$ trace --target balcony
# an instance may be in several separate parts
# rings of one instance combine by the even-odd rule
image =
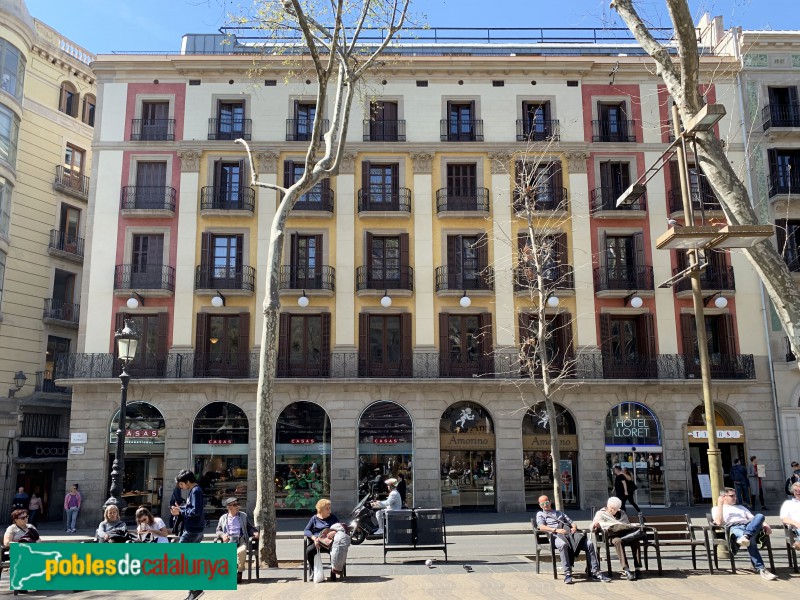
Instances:
[[[88,200],[90,180],[90,178],[75,170],[59,165],[56,168],[56,173],[53,188],[57,191],[64,193],[83,200]]]
[[[286,141],[310,141],[313,131],[314,119],[286,119]],[[321,131],[327,131],[329,127],[329,119],[321,119]]]
[[[635,131],[636,121],[632,120],[623,120],[619,121],[605,120],[592,120],[592,142],[599,142],[626,143],[634,143],[637,141]]]
[[[487,188],[455,189],[443,188],[436,191],[436,197],[437,214],[454,212],[457,213],[488,213],[490,208],[489,203],[489,191]]]
[[[710,265],[700,272],[700,280],[701,288],[704,293],[713,292],[724,292],[735,291],[736,288],[733,267],[729,266],[721,267],[715,267]],[[685,278],[675,283],[673,287],[674,293],[689,296],[691,293],[691,278]],[[673,275],[676,275],[685,269],[673,269]]]
[[[317,185],[310,191],[300,197],[292,207],[292,211],[310,211],[320,213],[327,213],[332,215],[334,211],[334,193],[331,189]]]
[[[630,205],[616,206],[617,200],[625,190],[617,187],[599,187],[590,191],[590,209],[593,215],[598,218],[644,218],[646,209],[646,194]]]
[[[771,172],[769,178],[770,183],[769,192],[770,200],[778,199],[779,196],[796,196],[800,191],[800,172],[796,173],[789,170],[781,170],[777,172]]]
[[[483,133],[483,120],[477,119],[467,120],[451,121],[447,119],[440,119],[440,140],[443,142],[481,142],[484,140]]]
[[[487,378],[493,378],[495,373],[495,368],[493,356],[484,354],[464,356],[460,354],[454,356],[447,352],[439,354],[439,377],[446,378],[467,378],[471,379],[476,377]]]
[[[379,291],[388,290],[398,290],[413,291],[413,268],[409,266],[400,266],[395,268],[377,269],[371,269],[366,266],[359,266],[356,270],[356,291],[373,290]]]
[[[251,187],[246,187],[239,189],[232,189],[224,187],[214,186],[206,186],[201,189],[201,198],[200,205],[201,211],[240,211],[250,213],[254,213],[255,203],[255,192]]]
[[[755,369],[752,355],[724,355],[716,353],[709,354],[709,366],[712,379],[728,379],[732,380],[741,379],[755,379]],[[684,357],[686,377],[690,379],[701,379],[699,358],[694,358]]]
[[[763,130],[766,131],[772,128],[800,128],[800,105],[796,104],[769,104],[762,109],[762,116]]]
[[[238,139],[251,140],[251,133],[252,119],[210,118],[208,126],[208,140],[225,140],[230,141]]]
[[[543,274],[544,289],[547,291],[574,291],[575,287],[574,280],[574,274],[572,266],[567,264],[562,264],[555,266],[546,268]],[[534,269],[526,267],[519,267],[514,269],[514,288],[515,292],[529,292],[532,290],[538,290],[538,280]]]
[[[368,142],[406,142],[405,124],[405,120],[363,120],[363,141]]]
[[[310,267],[293,265],[281,266],[280,273],[279,290],[320,290],[335,291],[335,269],[330,266],[324,266]]]
[[[484,291],[489,292],[494,290],[494,272],[492,267],[486,266],[480,267],[475,270],[459,270],[451,269],[447,266],[440,266],[435,269],[435,282],[436,292],[454,291],[458,293],[464,291]]]
[[[255,288],[255,276],[256,272],[254,268],[249,266],[243,266],[223,267],[208,265],[199,265],[196,267],[195,290],[238,290],[244,292],[253,292]]]
[[[78,327],[80,316],[80,308],[79,304],[70,302],[55,298],[45,298],[44,302],[43,321],[65,326]]]
[[[367,361],[359,360],[358,369],[358,377],[367,378],[409,378],[413,377],[413,359],[409,357],[400,356],[397,362],[388,363],[371,361],[368,356]]]
[[[121,193],[121,211],[136,211],[136,216],[144,216],[148,214],[155,216],[170,216],[175,213],[176,195],[176,190],[168,186],[123,186]]]
[[[51,371],[37,371],[36,374],[35,391],[42,393],[62,395],[70,395],[72,391],[71,387],[55,386],[55,380]]]
[[[175,270],[172,266],[160,265],[140,265],[124,264],[115,266],[114,290],[124,292],[137,291],[144,295],[157,296],[171,295],[175,288]]]
[[[692,185],[690,191],[690,195],[692,206],[694,212],[717,212],[722,211],[721,205],[709,184],[704,182],[698,185]],[[683,213],[683,205],[681,191],[680,187],[668,190],[668,206],[670,214]]]
[[[131,132],[130,137],[131,141],[175,141],[174,131],[175,125],[175,119],[131,119]]]
[[[538,212],[547,212],[564,211],[568,210],[568,192],[566,188],[549,185],[534,185],[526,192],[530,194],[530,201],[532,201],[532,210]],[[514,210],[518,213],[523,213],[526,209],[522,190],[518,189],[514,189]]]
[[[379,213],[401,213],[401,216],[408,216],[411,212],[411,191],[407,188],[399,188],[396,190],[385,190],[378,192],[362,189],[358,190],[358,213],[365,213],[370,212]],[[382,214],[380,216],[386,216]]]
[[[521,142],[540,141],[560,141],[560,129],[559,120],[554,120],[532,121],[519,118],[516,122],[516,139]]]
[[[81,264],[84,258],[84,239],[53,228],[50,232],[48,250],[49,254],[55,256]]]
[[[634,291],[654,290],[653,266],[633,266],[618,268],[604,267],[596,267],[593,272],[595,292],[621,292],[625,295]]]

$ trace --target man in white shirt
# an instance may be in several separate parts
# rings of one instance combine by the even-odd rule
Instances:
[[[793,545],[795,549],[800,550],[800,541],[796,540],[800,533],[800,481],[789,486],[792,494],[792,499],[785,501],[782,506],[780,512],[780,517],[783,523],[787,525],[793,529],[795,536],[795,541]]]
[[[724,526],[730,534],[736,536],[736,543],[742,548],[747,548],[752,564],[762,577],[767,580],[776,580],[777,576],[766,569],[764,563],[757,546],[758,537],[762,530],[769,536],[772,529],[767,525],[763,513],[754,515],[745,507],[736,503],[737,499],[736,491],[732,488],[726,487],[721,492],[713,515],[715,524]]]
[[[390,478],[384,482],[390,491],[386,500],[382,501],[377,501],[373,503],[373,507],[383,507],[376,514],[379,528],[373,535],[383,535],[384,531],[384,516],[386,511],[400,510],[402,507],[402,500],[400,495],[396,488],[398,481],[396,478]]]

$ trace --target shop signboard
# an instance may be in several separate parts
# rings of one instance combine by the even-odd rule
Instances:
[[[145,445],[164,444],[164,429],[126,429],[125,434],[125,441],[126,445],[131,444],[143,444]],[[117,444],[116,431],[110,433],[109,440],[110,444]]]
[[[440,448],[442,451],[465,450],[495,450],[495,433],[473,432],[463,432],[461,433],[454,433],[440,434]]]
[[[736,426],[724,426],[726,427],[717,429],[717,439],[718,443],[743,443],[745,439],[744,427]],[[708,438],[708,432],[705,427],[695,426],[688,426],[687,431],[688,437],[690,442],[704,443]]]
[[[523,450],[528,451],[533,451],[550,452],[551,446],[549,435],[523,435]],[[573,452],[578,450],[578,437],[575,435],[559,435],[559,443],[560,451],[565,452]]]

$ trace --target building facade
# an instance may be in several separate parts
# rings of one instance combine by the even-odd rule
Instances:
[[[84,254],[85,222],[89,195],[91,146],[96,103],[96,83],[89,66],[94,56],[29,14],[23,0],[1,0],[0,5],[0,223],[0,377],[4,408],[16,415],[15,424],[3,430],[8,460],[0,504],[6,508],[19,485],[44,500],[43,518],[60,519],[65,485],[71,389],[54,384],[53,370],[59,356],[76,352]]]
[[[670,140],[669,97],[638,47],[631,42],[558,44],[521,42],[515,47],[464,43],[457,48],[431,44],[417,54],[401,50],[371,75],[363,102],[354,104],[340,172],[298,201],[289,218],[283,256],[277,393],[275,399],[277,509],[307,512],[321,494],[344,508],[355,503],[362,483],[402,473],[408,484],[407,503],[461,510],[523,511],[557,478],[568,506],[595,506],[607,497],[614,463],[634,471],[641,505],[707,504],[704,423],[691,298],[686,281],[667,289],[657,287],[686,265],[684,256],[654,248],[670,217],[681,219],[676,168],[666,168],[651,179],[645,199],[619,209],[615,201],[664,151]],[[283,57],[260,56],[258,81],[247,77],[254,57],[234,41],[233,52],[219,36],[187,36],[180,54],[99,56],[93,65],[99,92],[85,277],[81,301],[93,317],[80,323],[79,352],[60,361],[58,380],[73,389],[69,477],[81,483],[88,515],[96,515],[107,494],[119,398],[113,334],[129,318],[141,334],[139,357],[131,364],[124,495],[131,506],[159,505],[179,468],[198,471],[213,513],[230,494],[254,503],[256,379],[270,225],[278,199],[274,191],[249,187],[248,162],[234,138],[249,138],[261,181],[288,185],[300,176],[316,100],[314,84],[290,71]],[[735,457],[756,454],[768,463],[778,460],[765,325],[748,318],[762,308],[757,277],[741,253],[715,253],[703,275],[704,297],[725,296],[728,306],[706,311],[715,401],[726,472]],[[519,259],[527,225],[518,213],[517,181],[544,171],[535,226],[553,233],[548,277],[558,280],[559,305],[549,309],[559,332],[554,349],[575,359],[558,399],[562,454],[553,460],[540,410],[526,410],[542,397],[520,373],[518,349],[532,306]],[[703,57],[706,98],[738,112],[735,56]],[[692,165],[692,198],[707,220],[721,215],[717,201]],[[744,162],[742,139],[727,137],[731,116],[718,125],[733,161]]]

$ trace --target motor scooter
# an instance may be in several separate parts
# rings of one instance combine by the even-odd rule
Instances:
[[[359,545],[366,539],[371,536],[379,529],[376,516],[376,510],[371,506],[374,499],[373,494],[366,494],[356,506],[351,513],[351,520],[349,524],[352,545]]]

